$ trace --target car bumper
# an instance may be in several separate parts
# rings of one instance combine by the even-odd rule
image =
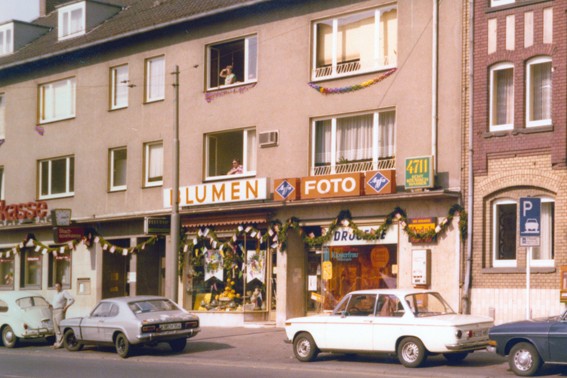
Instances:
[[[24,330],[24,331],[21,336],[23,338],[40,338],[54,335],[54,331],[53,328],[40,328],[36,329],[30,329]]]
[[[292,341],[289,339],[287,338],[283,340],[284,342],[284,343],[288,344],[292,344]]]
[[[481,340],[483,341],[478,341],[459,344],[453,344],[445,345],[445,346],[448,350],[457,352],[460,351],[471,351],[483,349],[487,348],[488,344],[488,340]]]
[[[148,333],[137,336],[138,341],[142,343],[142,342],[165,341],[177,339],[184,336],[187,338],[191,338],[197,335],[201,331],[200,326],[199,328],[182,330],[163,331],[158,333],[156,332]]]
[[[488,345],[490,346],[487,346],[486,350],[491,353],[497,353],[497,348],[494,346]]]

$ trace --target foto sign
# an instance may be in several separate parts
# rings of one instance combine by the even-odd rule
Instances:
[[[541,224],[541,199],[532,197],[520,197],[520,246],[540,246]]]
[[[420,157],[406,158],[405,163],[405,189],[432,188],[434,185],[433,156]]]

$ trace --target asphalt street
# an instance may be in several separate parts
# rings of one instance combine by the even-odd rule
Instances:
[[[0,348],[0,377],[20,378],[27,377],[82,378],[116,376],[121,378],[140,377],[228,377],[232,378],[247,377],[267,377],[274,378],[294,376],[299,377],[327,377],[332,378],[380,376],[395,377],[515,377],[508,367],[507,359],[482,351],[473,353],[457,365],[451,365],[441,356],[430,356],[423,367],[414,370],[402,367],[395,356],[349,356],[341,354],[320,354],[316,361],[309,363],[300,363],[293,355],[292,346],[284,343],[285,332],[278,328],[232,328],[208,327],[190,341],[183,352],[174,354],[166,343],[153,348],[146,347],[136,350],[133,356],[125,360],[116,355],[114,348],[106,347],[87,346],[81,352],[69,352],[64,349],[52,350],[44,340],[24,341],[17,349]],[[544,366],[540,376],[567,376],[567,368],[555,366]]]

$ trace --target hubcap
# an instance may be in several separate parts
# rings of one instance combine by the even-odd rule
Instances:
[[[118,342],[118,349],[120,353],[123,353],[125,346],[125,344],[124,339],[120,338]]]
[[[12,330],[10,329],[5,332],[5,338],[10,344],[13,340],[14,335]]]
[[[533,361],[532,356],[530,352],[524,349],[520,349],[515,353],[514,358],[514,363],[517,368],[522,371],[526,371],[530,369],[533,365]]]
[[[414,343],[406,343],[403,348],[402,353],[404,360],[409,361],[407,362],[412,362],[416,361],[419,355],[419,350],[416,344]]]
[[[298,354],[302,357],[307,357],[309,354],[311,347],[311,346],[308,340],[304,339],[303,339],[299,341],[297,345],[297,350]]]

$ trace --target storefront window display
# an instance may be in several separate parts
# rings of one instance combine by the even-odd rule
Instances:
[[[41,288],[42,281],[41,277],[42,265],[42,253],[31,248],[27,248],[21,251],[21,267],[20,276],[21,278],[20,287],[25,288]]]
[[[196,311],[260,311],[269,310],[267,293],[270,289],[266,278],[268,271],[267,266],[268,262],[267,243],[261,243],[255,238],[242,238],[232,244],[234,248],[228,248],[223,251],[216,249],[202,249],[197,257],[190,257],[188,269],[191,284],[190,288],[192,301],[192,308]]]
[[[14,286],[14,261],[12,257],[8,257],[2,256],[4,257],[0,257],[0,289],[13,290]]]

